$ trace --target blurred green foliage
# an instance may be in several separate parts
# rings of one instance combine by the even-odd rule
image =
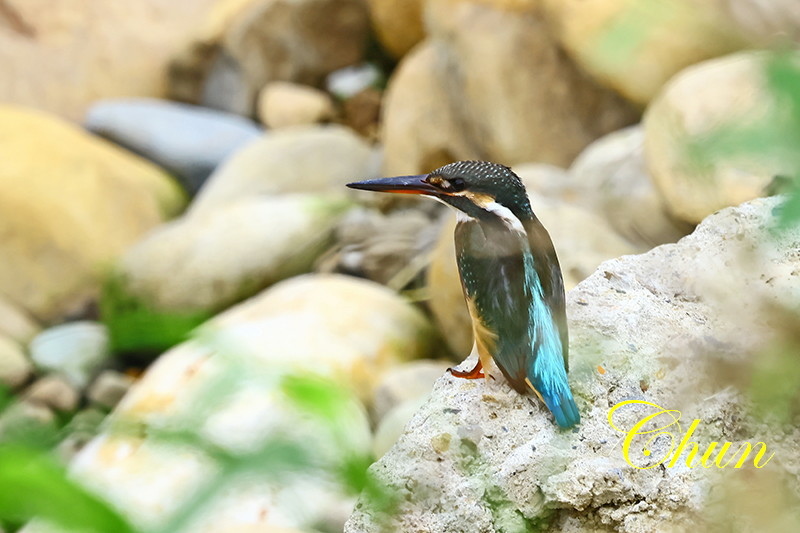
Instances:
[[[155,311],[125,291],[123,280],[112,274],[106,281],[100,299],[100,313],[102,322],[108,327],[112,349],[117,352],[132,353],[151,358],[186,340],[194,329],[211,317],[211,313],[200,312],[190,313],[170,313]]]

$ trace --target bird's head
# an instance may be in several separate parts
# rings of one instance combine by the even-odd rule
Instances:
[[[432,197],[452,206],[472,218],[480,220],[494,220],[499,218],[508,225],[515,227],[522,221],[530,219],[533,215],[525,189],[519,177],[506,166],[485,161],[459,161],[439,168],[426,175],[405,176],[368,180],[347,184],[350,188],[374,191],[424,195]]]

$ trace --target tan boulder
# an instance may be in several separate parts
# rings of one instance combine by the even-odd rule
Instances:
[[[425,32],[423,21],[423,12],[424,0],[367,0],[370,10],[370,16],[374,30],[380,42],[389,53],[396,58],[402,57],[416,44],[424,38]]]
[[[739,0],[712,2],[704,0],[678,0],[670,2],[648,2],[636,0],[546,0],[545,4],[552,24],[562,44],[585,69],[626,97],[640,104],[647,104],[674,74],[692,64],[748,47],[749,40],[730,17],[729,12],[739,10],[739,4],[757,4],[750,0]]]
[[[385,175],[419,174],[430,171],[455,160],[480,158],[481,152],[464,134],[457,115],[451,105],[447,91],[441,82],[439,70],[445,53],[441,44],[428,39],[404,58],[389,81],[384,99],[384,113],[380,134],[385,149],[383,171]]]
[[[769,186],[777,176],[792,176],[795,171],[795,153],[780,154],[781,139],[770,143],[769,138],[780,130],[785,119],[785,107],[778,101],[765,76],[769,55],[755,52],[744,52],[694,65],[678,74],[648,108],[644,121],[645,135],[645,152],[647,167],[670,212],[679,219],[695,224],[717,210],[765,195]],[[795,56],[800,65],[800,54]]]
[[[582,208],[529,192],[532,208],[551,236],[558,256],[567,292],[593,273],[600,263],[606,260],[640,251],[614,231],[602,217]],[[465,356],[470,353],[472,345],[472,325],[463,295],[457,267],[453,235],[457,219],[453,215],[443,227],[440,238],[433,253],[428,278],[430,297],[430,306],[434,317],[451,349],[457,356]]]
[[[334,116],[335,111],[333,103],[329,95],[322,91],[308,86],[286,82],[271,82],[264,87],[259,94],[258,107],[258,115],[261,122],[271,128],[281,128],[290,126],[309,125],[329,120]]]
[[[191,31],[218,0],[144,0],[133,2],[108,2],[104,0],[69,0],[54,2],[23,0],[4,0],[0,9],[0,62],[6,82],[0,85],[0,101],[43,109],[73,120],[80,120],[89,104],[100,98],[139,96],[162,96],[166,93],[167,69],[171,56],[189,37]]]
[[[0,167],[0,236],[0,292],[32,316],[42,321],[53,321],[80,310],[96,295],[103,269],[146,232],[180,210],[186,202],[179,188],[166,173],[140,158],[44,113],[8,106],[0,106],[0,150],[3,154],[3,163]]]
[[[406,172],[428,171],[428,163],[467,158],[489,159],[509,164],[532,161],[566,166],[583,147],[602,134],[634,121],[638,114],[612,92],[597,85],[560,52],[559,46],[551,36],[541,10],[529,2],[469,2],[450,0],[432,0],[427,6],[428,36],[435,51],[426,56],[414,53],[403,60],[419,63],[411,71],[414,75],[400,73],[390,83],[385,109],[383,138],[387,153],[387,173],[392,173],[403,164]],[[445,116],[445,122],[436,121],[437,116]],[[417,104],[421,109],[407,109]]]
[[[357,63],[362,59],[369,23],[366,5],[360,0],[230,0],[225,2],[200,25],[192,41],[176,56],[171,69],[171,95],[175,98],[193,103],[200,103],[240,113],[251,114],[258,91],[271,81],[288,81],[317,86],[327,74],[339,68]]]

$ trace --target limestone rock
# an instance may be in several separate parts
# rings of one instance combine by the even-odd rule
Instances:
[[[40,326],[26,313],[16,305],[6,299],[0,295],[0,334],[8,337],[20,343],[25,344],[40,330]]]
[[[570,290],[594,271],[600,263],[608,259],[637,252],[637,248],[617,234],[604,219],[585,209],[529,192],[532,208],[551,236],[559,259],[566,290]],[[428,275],[431,310],[450,347],[456,355],[462,357],[469,353],[472,345],[472,326],[463,295],[456,263],[454,243],[455,216],[451,216],[442,229],[439,240],[434,250]]]
[[[70,125],[40,112],[0,105],[0,148],[5,162],[0,169],[0,253],[0,293],[37,319],[47,322],[80,312],[96,295],[103,268],[146,232],[183,207],[184,199],[179,187],[162,171],[149,163],[104,141],[92,137]]]
[[[29,348],[32,361],[40,368],[64,376],[74,387],[84,388],[110,357],[109,335],[106,327],[102,323],[87,321],[76,321],[49,328],[36,336],[31,342]]]
[[[403,60],[418,63],[409,69],[413,74],[397,75],[390,83],[385,108],[383,137],[387,153],[386,174],[407,174],[433,170],[426,165],[433,161],[476,158],[500,161],[506,164],[534,161],[566,166],[583,147],[599,136],[634,121],[637,113],[610,91],[598,86],[564,56],[549,32],[541,10],[532,2],[470,2],[451,0],[434,0],[427,3],[426,19],[433,52],[411,54]],[[423,109],[406,109],[418,98]],[[435,84],[441,88],[429,94],[427,88]],[[431,78],[420,85],[414,82],[421,77]],[[437,122],[438,115],[445,115],[445,122]],[[394,140],[412,138],[396,145]]]
[[[14,339],[8,338],[0,333],[0,385],[13,389],[21,385],[27,381],[33,370],[33,366],[27,357],[22,348]]]
[[[45,4],[23,0],[4,0],[0,19],[0,62],[3,66],[3,79],[14,81],[0,85],[0,101],[39,108],[73,120],[80,120],[88,106],[99,98],[142,96],[164,96],[166,88],[167,67],[175,49],[188,42],[189,34],[218,0],[145,0],[136,2],[116,3],[99,0],[74,0]]]
[[[216,312],[254,294],[282,279],[309,271],[314,261],[329,245],[334,225],[349,205],[346,200],[309,195],[253,196],[204,212],[191,214],[160,227],[130,249],[121,260],[116,273],[124,293],[153,310],[180,312]]]
[[[271,128],[280,128],[290,126],[309,125],[326,121],[331,119],[335,112],[332,100],[326,93],[312,87],[285,82],[270,82],[259,93],[258,110],[259,118],[263,124]]]
[[[570,176],[569,181],[577,190],[578,203],[602,215],[618,233],[639,247],[649,248],[657,245],[676,241],[691,231],[691,226],[675,220],[667,211],[666,207],[647,170],[644,155],[644,132],[640,125],[609,134],[594,142],[582,152],[569,169]]]
[[[206,179],[225,158],[244,145],[260,136],[263,131],[251,121],[238,116],[178,103],[152,99],[121,99],[102,101],[93,105],[86,116],[85,125],[89,130],[141,155],[163,167],[177,177],[185,189],[193,194],[197,192]]]
[[[762,138],[779,128],[785,109],[768,86],[765,75],[768,55],[759,53],[747,52],[705,62],[687,69],[675,77],[648,109],[644,120],[645,136],[645,152],[647,167],[669,210],[675,217],[690,223],[696,223],[719,209],[765,195],[767,188],[776,176],[794,174],[794,154],[777,153],[772,149],[780,145],[780,141],[757,149],[737,139],[749,128]],[[795,54],[795,58],[800,62],[800,54]]]
[[[627,0],[547,0],[545,3],[552,23],[563,45],[584,68],[628,98],[641,104],[647,104],[672,76],[689,65],[748,47],[748,39],[737,31],[721,2],[706,2],[702,0],[681,0],[669,3],[631,2]],[[737,4],[755,3],[734,0]]]
[[[360,138],[349,130],[338,126],[294,128],[273,132],[250,144],[235,154],[216,171],[191,206],[191,214],[212,211],[215,207],[241,198],[276,193],[341,193],[346,183],[376,175],[379,162],[377,154]]]
[[[384,48],[395,58],[399,58],[406,54],[412,47],[423,39],[425,31],[423,23],[423,8],[424,2],[420,0],[367,0],[370,10],[370,17],[377,36]]]
[[[583,419],[572,431],[559,431],[537,398],[518,395],[503,378],[467,381],[445,375],[437,381],[430,401],[415,415],[398,443],[370,471],[398,497],[399,507],[382,515],[365,495],[344,529],[348,533],[375,531],[379,526],[391,531],[521,531],[531,528],[566,531],[617,531],[635,533],[658,530],[685,531],[727,529],[731,523],[746,531],[781,530],[799,523],[794,510],[800,497],[800,479],[795,461],[800,454],[795,391],[796,367],[790,362],[797,348],[777,352],[770,390],[789,385],[790,396],[771,396],[762,416],[755,415],[750,390],[751,377],[765,370],[771,341],[796,332],[796,315],[792,315],[782,335],[776,328],[774,305],[794,306],[800,293],[796,247],[800,228],[775,235],[773,211],[781,199],[759,199],[709,216],[689,237],[643,254],[610,260],[567,295],[570,330],[570,381]],[[764,442],[773,456],[766,468],[720,469],[686,466],[687,449],[673,465],[669,457],[693,418],[701,421],[690,439],[705,449],[712,441],[733,443],[734,451],[744,442]],[[651,402],[666,409],[680,410],[682,430],[674,427],[669,414],[653,422],[675,436],[634,436],[627,462],[621,451],[625,435],[608,424],[609,409],[626,400]],[[742,505],[734,496],[752,494],[752,486],[767,487],[763,497],[787,502],[771,514],[760,514],[757,506]],[[654,410],[632,403],[615,412],[612,422],[623,432]],[[653,466],[664,457],[667,461],[659,468],[640,469],[633,466]],[[775,418],[781,409],[788,409],[788,419]]]
[[[30,386],[25,392],[25,397],[27,401],[34,403],[43,405],[57,411],[68,412],[73,411],[77,408],[80,398],[80,394],[73,384],[63,377],[56,375],[49,375],[39,379]]]
[[[317,86],[329,72],[361,61],[369,25],[367,9],[362,0],[232,0],[221,4],[196,31],[194,38],[176,57],[172,65],[170,81],[172,96],[177,99],[252,115],[256,93],[270,81],[287,81]]]
[[[117,407],[112,419],[126,427],[147,427],[147,432],[114,432],[114,423],[79,453],[71,468],[76,477],[105,496],[139,527],[163,527],[198,487],[212,490],[206,506],[181,531],[228,531],[235,527],[277,525],[305,530],[324,523],[328,529],[341,526],[340,517],[352,510],[352,500],[335,481],[344,457],[357,457],[368,452],[371,440],[365,410],[345,390],[310,388],[322,396],[314,400],[297,388],[305,379],[318,380],[321,375],[370,395],[371,386],[362,386],[385,369],[411,357],[427,355],[431,348],[431,329],[424,315],[391,291],[373,283],[340,276],[307,276],[286,281],[213,319],[196,338],[162,355]],[[204,451],[215,450],[241,461],[242,475],[217,476],[226,466]],[[199,435],[202,440],[170,441],[175,431]],[[299,452],[313,460],[292,466]],[[285,394],[294,382],[297,396],[293,400]],[[278,458],[270,461],[272,449]]]

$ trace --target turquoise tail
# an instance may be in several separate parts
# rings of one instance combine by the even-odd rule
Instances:
[[[568,387],[566,390],[562,390],[555,393],[546,394],[543,390],[541,392],[544,402],[555,418],[556,423],[562,428],[570,428],[576,425],[580,422],[580,415],[576,404],[572,396],[571,392]]]

